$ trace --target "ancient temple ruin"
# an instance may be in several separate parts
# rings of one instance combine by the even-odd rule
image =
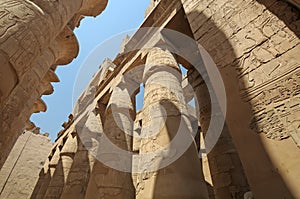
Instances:
[[[40,170],[42,169],[50,150],[54,145],[46,135],[41,135],[34,131],[35,132],[26,131],[20,136],[15,144],[8,157],[5,163],[0,171],[0,198],[30,198],[34,189],[39,178]]]
[[[125,39],[118,55],[112,60],[106,59],[79,98],[72,113],[57,137],[30,197],[35,198],[90,199],[98,198],[121,199],[168,199],[214,198],[219,199],[242,198],[279,198],[300,198],[300,133],[300,47],[299,32],[300,22],[299,1],[267,0],[152,0],[145,14],[145,20],[131,38]],[[97,16],[105,7],[107,2],[102,0],[45,1],[37,0],[24,1],[3,0],[0,22],[0,57],[2,61],[0,87],[1,130],[0,137],[1,167],[23,127],[32,128],[29,117],[33,112],[45,110],[46,106],[40,99],[41,95],[52,93],[50,81],[59,81],[54,72],[57,65],[70,63],[78,52],[78,44],[72,32],[83,16]],[[136,97],[142,86],[144,90],[143,107],[140,111],[136,109]],[[195,106],[190,105],[190,101],[195,101]],[[187,74],[182,73],[183,67]]]

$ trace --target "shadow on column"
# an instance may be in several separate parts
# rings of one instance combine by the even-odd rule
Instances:
[[[55,168],[55,170],[49,184],[48,183],[47,189],[43,198],[47,199],[48,198],[56,198],[60,197],[64,187],[64,175],[62,162],[61,158],[60,158],[58,163]]]
[[[215,60],[224,82],[227,95],[227,107],[226,122],[230,133],[233,139],[244,168],[249,183],[255,197],[262,198],[268,197],[271,198],[293,198],[291,191],[279,172],[262,142],[258,132],[249,128],[250,123],[252,118],[254,118],[254,111],[249,98],[243,99],[240,92],[242,90],[247,91],[247,85],[250,83],[240,79],[241,65],[242,64],[236,54],[236,50],[229,41],[229,39],[222,30],[221,31],[212,19],[207,17],[202,13],[191,11],[193,12],[187,13],[187,17],[198,16],[196,17],[209,23],[209,28],[204,35],[195,38],[207,51],[214,60]],[[299,35],[296,28],[292,28],[298,36]],[[286,23],[283,16],[280,18]],[[195,36],[196,29],[194,33]]]
[[[161,164],[162,169],[159,170],[157,174],[153,193],[154,199],[201,199],[199,192],[203,192],[203,197],[205,196],[206,190],[199,190],[204,188],[202,187],[196,187],[194,186],[200,183],[195,183],[201,179],[201,178],[198,178],[199,174],[195,173],[195,172],[200,170],[198,168],[201,162],[199,161],[195,144],[193,141],[183,154],[176,160],[169,165],[164,168]],[[180,151],[178,143],[172,144],[172,141],[179,131],[186,129],[182,133],[186,133],[186,136],[192,137],[191,133],[186,122],[182,117],[182,114],[175,104],[171,100],[164,99],[159,102],[162,108],[166,113],[165,126],[163,127],[168,133],[171,148]],[[192,161],[190,159],[195,159],[192,162],[200,162],[199,164],[195,165],[188,165],[187,163]],[[188,179],[189,182],[196,182],[194,183],[187,183],[182,179]],[[166,154],[166,156],[172,156],[172,154]],[[173,187],[176,187],[175,191]],[[202,178],[204,179],[201,172]]]
[[[90,159],[88,150],[85,147],[82,143],[80,139],[78,139],[78,149],[74,157],[74,160],[67,179],[63,192],[61,196],[61,199],[70,199],[68,198],[84,199],[85,197],[86,191],[90,176]]]
[[[38,181],[35,187],[31,196],[31,199],[39,199],[43,198],[44,195],[51,180],[51,177],[49,169],[45,173],[44,167],[40,172]]]

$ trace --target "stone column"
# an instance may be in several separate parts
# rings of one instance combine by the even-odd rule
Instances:
[[[59,49],[55,48],[52,52],[51,46],[56,46],[55,38],[57,37],[76,12],[80,10],[83,0],[76,0],[71,3],[67,1],[51,1],[33,0],[29,1],[9,0],[1,0],[0,17],[0,58],[2,63],[0,71],[0,105],[0,115],[1,113],[0,124],[4,127],[0,131],[0,149],[2,152],[0,156],[0,168],[1,168],[14,143],[21,132],[25,121],[30,117],[29,113],[33,103],[42,95],[36,91],[40,89],[40,82],[43,77],[39,77],[40,68],[46,71],[55,63]],[[36,66],[42,62],[42,67],[36,67]],[[28,85],[34,82],[33,87]],[[38,70],[33,71],[34,67]]]
[[[104,133],[107,139],[99,143],[98,159],[95,163],[93,170],[89,188],[85,199],[105,198],[110,199],[131,199],[135,197],[135,191],[130,171],[126,172],[118,170],[118,168],[111,168],[107,165],[103,164],[107,161],[113,161],[123,169],[124,168],[131,169],[131,164],[132,160],[131,157],[126,158],[125,164],[121,154],[112,149],[108,149],[105,142],[109,142],[116,147],[117,147],[121,150],[132,152],[132,146],[133,120],[135,116],[135,108],[132,101],[133,96],[131,94],[131,88],[137,88],[137,86],[131,84],[135,82],[130,82],[123,78],[122,82],[117,85],[117,86],[113,91],[106,109],[104,123]]]
[[[220,136],[216,144],[212,150],[207,155],[214,188],[215,196],[218,199],[243,198],[245,193],[250,190],[247,181],[240,159],[226,124],[226,122]],[[189,81],[193,87],[196,96],[196,100],[198,104],[199,108],[199,119],[201,127],[205,137],[210,123],[211,115],[211,101],[209,91],[204,81],[200,75],[195,69],[188,70],[188,75]]]
[[[143,80],[145,84],[143,116],[142,123],[142,137],[140,149],[140,155],[151,153],[156,153],[151,157],[141,159],[139,164],[142,172],[137,183],[137,198],[142,199],[158,198],[162,199],[167,198],[208,198],[208,195],[194,140],[191,133],[191,124],[188,118],[188,114],[181,84],[182,76],[178,65],[174,57],[169,51],[158,48],[154,48],[149,52],[146,63]],[[168,165],[163,167],[159,170],[148,170],[153,163],[159,167],[165,159],[171,159],[179,153],[184,149],[182,154]],[[158,152],[159,149],[169,144],[174,147],[169,150]],[[175,140],[177,135],[180,136],[182,141],[191,141],[186,143],[176,142],[170,143]]]
[[[34,191],[31,197],[33,199],[43,199],[46,192],[51,179],[51,176],[49,168],[48,170],[44,175],[43,179],[40,186],[36,191]]]
[[[42,51],[48,47],[51,43],[59,34],[76,13],[84,15],[97,15],[104,9],[107,2],[106,0],[75,0],[71,1],[65,0],[56,1],[34,0],[23,1],[15,0],[1,0],[0,17],[0,57],[3,58],[4,64],[1,68],[7,69],[7,73],[12,75],[15,73],[19,78],[27,70],[35,59],[41,55]],[[11,89],[16,82],[12,79],[7,83],[8,89]],[[7,95],[9,90],[1,87],[1,92],[3,96]]]
[[[0,124],[2,127],[0,131],[0,168],[1,168],[7,157],[14,143],[21,132],[25,122],[30,117],[29,112],[33,104],[41,95],[39,91],[42,79],[52,65],[63,65],[71,62],[74,57],[76,57],[78,48],[74,45],[74,35],[69,33],[73,31],[66,25],[74,18],[71,22],[72,30],[78,22],[81,15],[90,15],[97,16],[105,7],[108,0],[76,0],[72,1],[64,0],[55,1],[43,0],[29,0],[25,1],[15,0],[2,0],[0,10],[0,57],[1,62],[0,73],[0,81],[0,119]]]
[[[73,132],[69,134],[66,141],[60,154],[62,165],[63,170],[64,184],[68,181],[67,180],[71,167],[72,166],[74,157],[77,150],[77,138],[76,133]]]
[[[65,142],[62,149],[60,153],[60,158],[58,163],[56,167],[56,169],[50,182],[44,198],[60,198],[61,195],[64,187],[67,181],[68,176],[72,165],[74,156],[77,150],[77,138],[74,134],[70,133],[67,137],[63,138],[63,142]]]
[[[54,150],[51,150],[55,152],[54,153],[51,158],[48,165],[48,171],[49,175],[47,176],[48,180],[46,181],[45,182],[39,191],[37,195],[37,198],[42,198],[46,197],[53,195],[51,194],[55,195],[55,190],[54,192],[52,191],[55,179],[55,177],[56,173],[60,173],[61,164],[60,157],[60,151],[58,146],[55,146]]]
[[[35,0],[29,1],[7,0],[1,1],[1,7],[0,9],[4,14],[0,16],[0,46],[1,50],[0,53],[8,62],[4,67],[10,67],[16,74],[20,78],[36,58],[41,55],[41,52],[50,45],[50,44],[62,30],[77,11],[81,8],[83,0],[75,0],[71,3],[68,1],[49,1]]]
[[[91,175],[91,171],[95,161],[95,159],[86,147],[93,147],[92,138],[93,138],[91,133],[96,132],[93,128],[93,124],[95,123],[95,116],[92,112],[88,112],[76,125],[76,130],[78,135],[77,144],[77,150],[74,157],[72,165],[67,178],[63,192],[60,198],[63,199],[75,198],[80,199],[84,199],[86,195],[88,185]],[[91,105],[85,109],[91,111]]]
[[[42,78],[43,78],[49,69],[51,65],[55,62],[56,57],[55,54],[59,54],[59,50],[55,44],[53,42],[50,50],[50,48],[45,49],[42,54],[33,64],[31,69],[24,73],[22,77],[14,88],[4,102],[0,100],[0,125],[3,127],[0,130],[0,168],[1,168],[14,143],[19,135],[22,131],[22,127],[24,127],[24,122],[29,119],[34,102],[40,98],[44,88],[41,85]],[[39,64],[35,64],[38,60]]]
[[[53,161],[50,161],[49,168],[53,170],[54,171],[50,171],[52,177],[49,184],[46,192],[44,198],[60,198],[61,195],[64,187],[66,183],[69,172],[73,162],[73,158],[75,153],[77,149],[77,141],[75,136],[75,139],[71,133],[67,137],[63,138],[55,153]],[[62,150],[59,152],[58,148]]]
[[[85,197],[87,185],[89,181],[90,175],[90,160],[91,156],[88,151],[83,145],[80,140],[78,144],[78,149],[74,157],[72,166],[69,172],[68,179],[67,177],[67,181],[65,184],[64,189],[60,198],[62,199],[66,199],[73,198],[82,199]]]

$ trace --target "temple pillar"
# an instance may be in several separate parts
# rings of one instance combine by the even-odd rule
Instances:
[[[60,151],[59,146],[54,146],[56,147],[52,150],[52,154],[49,156],[48,173],[48,177],[47,175],[48,180],[45,181],[43,185],[39,191],[37,195],[37,198],[49,198],[49,196],[54,195],[55,195],[55,191],[53,191],[54,185],[54,184],[58,182],[55,182],[57,174],[58,173],[60,173],[61,166],[60,155]]]
[[[33,199],[38,199],[42,197],[38,197],[38,194],[41,189],[42,189],[44,184],[46,184],[46,181],[51,178],[49,178],[49,173],[47,172],[45,172],[45,168],[44,168],[40,171],[39,178],[33,191],[30,198]]]
[[[86,189],[90,176],[90,155],[88,151],[79,139],[78,141],[78,148],[73,160],[73,163],[69,172],[69,174],[62,193],[60,198],[63,199],[75,198],[82,199],[85,197]]]
[[[43,50],[48,47],[51,43],[59,34],[68,23],[74,16],[76,14],[97,16],[105,7],[108,1],[104,0],[74,0],[71,2],[66,0],[56,1],[34,0],[27,1],[11,0],[1,0],[0,17],[0,57],[4,59],[4,65],[2,66],[12,73],[16,73],[19,78],[31,66],[33,61],[38,57],[39,57]],[[8,88],[6,89],[1,87],[1,93],[3,98],[8,95],[9,91],[16,82],[12,80],[8,82]]]
[[[141,136],[142,136],[139,154],[142,156],[153,152],[153,156],[141,159],[139,164],[141,173],[138,177],[136,198],[141,199],[159,198],[162,199],[208,198],[207,190],[196,148],[192,133],[191,125],[181,85],[182,77],[178,64],[173,56],[168,50],[164,50],[160,48],[154,48],[149,52],[146,63],[143,80],[145,85],[143,115]],[[159,152],[158,150],[170,144],[173,149]],[[162,162],[166,159],[170,159],[171,162],[160,169]],[[184,150],[177,159],[171,161],[172,157],[177,155],[183,147]],[[158,170],[147,170],[152,165],[156,165]],[[173,142],[178,134],[181,141]],[[186,142],[186,146],[182,146],[181,140]]]
[[[71,167],[72,166],[74,157],[77,150],[77,138],[76,133],[72,132],[73,133],[70,133],[66,139],[67,139],[60,154],[62,165],[63,170],[64,184],[68,181],[67,180]]]
[[[237,152],[229,131],[225,122],[224,127],[219,138],[214,147],[207,155],[210,170],[216,199],[231,199],[232,197],[237,198],[244,198],[244,194],[249,191],[249,187],[239,156]],[[207,86],[202,78],[198,72],[194,69],[190,69],[188,72],[188,78],[191,85],[193,86],[195,95],[199,110],[198,115],[201,128],[205,138],[207,132],[210,124],[211,118],[211,101],[209,91]]]
[[[96,161],[95,157],[96,153],[94,150],[97,149],[97,134],[100,135],[102,130],[102,125],[99,119],[96,115],[94,111],[94,107],[91,103],[89,106],[85,107],[86,113],[83,113],[84,115],[76,125],[76,129],[78,137],[77,139],[78,143],[78,148],[75,154],[73,163],[68,176],[61,198],[64,199],[73,198],[84,199],[89,191],[90,182],[93,177],[92,170]]]
[[[74,155],[74,148],[76,152],[76,145],[74,146],[74,141],[72,135],[69,137],[65,137],[66,141],[62,140],[63,144],[62,142],[60,146],[57,147],[62,150],[60,152],[57,148],[57,150],[54,156],[54,159],[49,163],[50,173],[52,177],[49,184],[46,192],[44,198],[60,198],[61,195],[66,182],[67,177],[71,166],[73,161],[71,156]],[[66,152],[70,150],[71,151],[70,153]]]
[[[65,142],[62,149],[60,153],[60,159],[56,167],[56,169],[50,182],[44,198],[60,198],[61,195],[63,191],[63,189],[67,181],[68,176],[72,165],[74,156],[77,150],[77,138],[74,133],[70,133],[67,137],[63,138],[63,142]]]
[[[130,171],[132,159],[130,158],[126,159],[126,166],[122,161],[119,153],[113,150],[109,151],[104,149],[106,144],[100,142],[97,156],[98,158],[94,165],[86,197],[86,199],[100,199],[104,198],[111,199],[131,199],[135,197],[135,191]],[[104,118],[104,133],[108,141],[103,140],[103,142],[110,142],[121,150],[132,152],[132,147],[133,118],[135,117],[135,108],[133,104],[133,98],[131,95],[131,88],[136,88],[136,85],[131,84],[135,82],[128,82],[124,77],[121,82],[114,88],[107,106]],[[117,168],[112,168],[102,162],[107,160],[105,157],[108,157],[108,161],[112,160],[114,161],[123,168],[130,168],[127,172],[118,170]]]
[[[67,24],[74,14],[80,10],[83,0],[75,0],[71,3],[68,1],[49,1],[35,0],[29,1],[5,0],[1,4],[1,10],[4,14],[0,18],[0,53],[8,62],[6,67],[13,69],[19,79],[28,69],[36,58],[40,56],[43,50],[46,49]]]
[[[73,163],[73,159],[77,150],[77,137],[75,133],[71,132],[61,139],[61,143],[57,148],[54,154],[54,155],[49,163],[49,167],[50,171],[51,179],[47,185],[42,185],[47,187],[47,189],[45,193],[43,198],[60,198],[67,180],[71,167]]]
[[[52,42],[51,48],[44,49],[40,57],[34,61],[31,70],[26,71],[23,75],[21,79],[18,80],[18,83],[6,98],[5,102],[4,99],[0,100],[0,125],[3,127],[0,131],[0,169],[5,161],[10,151],[25,125],[25,121],[29,119],[29,118],[32,113],[31,111],[35,101],[41,97],[44,88],[42,85],[42,80],[51,66],[55,61],[59,53],[59,49],[57,47],[56,42]]]
[[[63,0],[57,1],[35,0],[20,1],[18,0],[1,0],[0,17],[0,59],[2,63],[0,70],[0,76],[6,78],[0,78],[0,119],[0,124],[2,127],[0,131],[0,168],[2,167],[12,147],[29,117],[30,110],[33,104],[42,94],[38,91],[41,87],[41,83],[46,72],[54,65],[64,65],[72,61],[78,52],[77,41],[72,31],[79,22],[82,15],[88,15],[97,16],[105,7],[108,0],[77,0],[71,1]]]

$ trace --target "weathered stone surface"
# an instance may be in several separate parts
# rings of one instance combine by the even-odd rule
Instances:
[[[63,125],[64,129],[59,132],[56,144],[49,156],[33,193],[32,198],[164,198],[300,198],[299,183],[299,116],[299,61],[300,34],[298,0],[283,1],[279,0],[153,0],[146,12],[146,18],[141,27],[152,27],[169,28],[187,34],[196,40],[202,47],[198,49],[188,46],[172,46],[176,39],[164,34],[152,34],[150,30],[146,36],[137,31],[131,38],[126,38],[117,57],[113,61],[106,59],[78,101],[73,113]],[[107,4],[107,0],[76,0],[71,4],[67,1],[50,1],[34,0],[21,2],[16,0],[4,0],[0,12],[0,58],[3,64],[0,70],[0,80],[0,167],[26,121],[28,129],[33,127],[28,120],[31,113],[45,110],[46,106],[39,100],[42,94],[50,94],[54,91],[50,83],[58,81],[54,74],[57,64],[68,64],[78,54],[78,43],[72,31],[77,26],[84,15],[97,16]],[[195,67],[178,55],[174,56],[167,51],[151,48],[158,45],[164,48],[167,40],[172,47],[191,51],[189,57],[200,56],[204,48],[213,59],[207,64],[204,76],[212,77],[206,72],[216,64],[223,80],[216,84],[224,83],[227,95],[227,106],[226,121],[222,133],[215,146],[205,159],[198,160],[197,151],[204,152],[203,140],[211,119],[211,105],[216,105],[210,98],[203,80],[198,74],[192,72]],[[177,153],[178,150],[157,154],[151,158],[138,161],[141,154],[155,151],[162,146],[171,143],[178,129],[180,115],[184,118],[186,131],[195,130],[196,134],[195,140],[197,145],[192,144],[182,156],[170,165],[158,171],[148,171],[147,166],[157,166],[165,159]],[[104,145],[99,144],[105,134],[115,146],[133,153],[132,164],[145,169],[139,174],[135,173],[131,175],[111,168],[96,160],[91,153],[97,154],[106,153],[109,160],[122,165],[120,156],[111,151],[104,150]],[[144,78],[145,93],[143,110],[136,114],[134,98]],[[193,97],[195,93],[200,110],[190,113],[187,104]],[[177,62],[183,65],[189,72],[183,80]],[[187,86],[187,79],[192,80],[194,91]],[[135,47],[141,49],[145,44],[148,48],[131,52]],[[126,88],[131,88],[130,95],[126,95]],[[115,117],[114,113],[122,113],[122,117]],[[130,75],[132,81],[127,80],[125,75]],[[158,106],[164,106],[164,112]],[[119,123],[125,126],[120,129]],[[187,133],[193,142],[192,135]],[[142,138],[150,134],[150,138]]]
[[[44,94],[49,94],[53,92],[50,82],[58,80],[56,79],[48,78],[48,72],[51,67],[54,72],[57,65],[62,65],[70,63],[77,55],[79,49],[77,40],[71,28],[75,26],[71,23],[77,23],[82,18],[73,19],[75,15],[90,15],[95,16],[101,12],[107,4],[107,0],[99,1],[75,0],[71,4],[65,1],[59,1],[55,2],[51,1],[32,0],[30,1],[4,0],[1,4],[0,13],[0,55],[2,66],[0,72],[1,79],[0,82],[0,124],[2,127],[5,123],[16,123],[4,132],[1,127],[0,136],[0,142],[2,143],[0,147],[0,168],[1,168],[9,152],[26,122],[33,112],[45,111],[45,106],[41,107],[35,103]],[[8,114],[13,117],[9,118],[4,115]],[[11,118],[17,118],[18,122]]]
[[[127,199],[134,198],[135,192],[130,172],[123,172],[105,165],[105,163],[114,161],[117,165],[122,163],[120,155],[113,150],[109,151],[105,150],[106,147],[102,136],[99,141],[99,145],[97,155],[98,161],[95,162],[92,172],[89,185],[86,194],[86,198],[121,198]],[[135,88],[135,86],[128,85],[125,78],[123,83],[121,81],[113,91],[106,109],[105,115],[105,119],[103,127],[103,131],[108,140],[104,140],[104,141],[111,142],[122,150],[128,151],[132,151],[132,135],[134,111],[132,100],[131,88]],[[124,169],[131,165],[132,160],[129,158],[129,165],[123,165]],[[97,125],[101,125],[100,121]]]
[[[182,0],[185,11],[195,39],[208,51],[219,68],[226,88],[228,109],[226,121],[244,167],[254,197],[284,197],[291,198],[300,195],[299,189],[290,190],[289,184],[295,183],[295,177],[287,177],[286,170],[297,175],[297,171],[291,166],[284,166],[279,163],[283,157],[279,154],[265,149],[273,146],[274,142],[263,139],[254,133],[264,132],[268,138],[279,140],[293,138],[298,145],[300,139],[297,134],[299,127],[295,117],[299,117],[298,108],[299,99],[297,89],[299,57],[295,54],[299,52],[299,27],[293,24],[298,24],[299,11],[286,2],[282,1],[266,1],[262,0],[254,1],[250,0],[244,1],[225,1],[221,3],[214,1],[208,1],[202,4],[198,1]],[[298,150],[291,152],[284,147],[280,149],[297,156]],[[297,164],[298,160],[289,160],[293,164]],[[259,161],[260,165],[254,165],[250,163]],[[292,147],[288,141],[286,147]],[[274,172],[273,168],[277,168],[279,172]],[[212,12],[212,6],[217,9]],[[299,5],[296,1],[292,2]]]
[[[2,168],[0,172],[0,198],[5,199],[30,198],[36,184],[39,178],[39,173],[45,162],[48,154],[52,146],[52,144],[49,138],[42,135],[37,135],[27,131],[19,137],[7,160]]]
[[[158,169],[161,161],[172,157],[172,155],[163,155],[159,151],[162,147],[166,147],[173,140],[177,134],[184,132],[187,137],[184,136],[182,141],[186,142],[188,137],[191,136],[191,123],[183,118],[188,115],[181,85],[181,75],[179,71],[179,67],[174,57],[169,51],[158,48],[154,48],[149,52],[146,63],[143,79],[145,86],[143,115],[141,135],[143,136],[140,147],[140,154],[154,153],[149,159],[145,158],[140,159],[139,165],[142,172],[138,177],[137,186],[137,198],[190,198],[195,197],[204,198],[208,198],[206,187],[202,174],[202,170],[197,156],[197,152],[193,143],[186,150],[179,159],[172,162],[158,171],[149,170],[149,165],[154,166]],[[183,125],[185,129],[181,129],[178,125]],[[170,179],[173,179],[172,184],[170,187]],[[167,153],[175,153],[169,150]],[[171,150],[181,150],[176,148]]]
[[[50,172],[51,176],[52,177],[50,181],[46,192],[44,198],[59,198],[61,195],[68,178],[71,168],[75,154],[77,151],[77,140],[76,133],[74,132],[70,132],[70,133],[63,137],[61,139],[60,145],[53,149],[56,150],[54,154],[49,163]]]
[[[230,135],[227,125],[225,123],[223,130],[214,147],[207,155],[210,173],[212,178],[212,182],[214,186],[215,198],[229,198],[231,197],[242,198],[245,193],[249,191],[249,186],[245,175],[235,146]],[[194,88],[195,98],[199,108],[199,116],[198,116],[201,128],[203,132],[204,138],[207,136],[208,130],[211,120],[214,115],[212,115],[212,106],[209,91],[207,86],[203,80],[199,81],[202,78],[196,69],[188,71],[188,77],[191,84]]]

